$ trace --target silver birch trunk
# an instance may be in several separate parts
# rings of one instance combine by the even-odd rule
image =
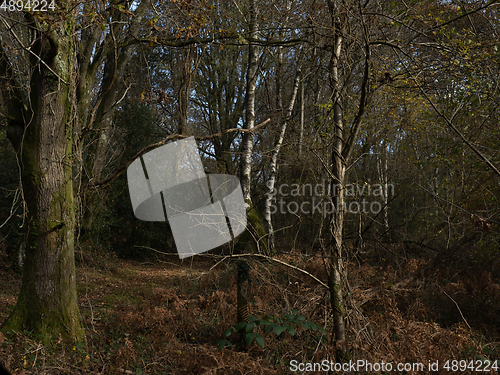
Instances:
[[[249,51],[247,74],[246,103],[246,115],[244,128],[249,130],[254,128],[255,124],[255,107],[256,83],[259,54],[259,49],[257,45],[254,41],[258,35],[257,4],[256,0],[252,0],[251,6],[250,25],[250,32]],[[250,191],[251,185],[252,160],[253,148],[253,133],[245,133],[243,139],[243,155],[241,169],[241,177],[240,179],[243,192],[243,196],[247,212],[252,207]]]
[[[299,148],[298,153],[299,159],[301,158],[302,154],[302,147],[304,131],[304,114],[305,110],[304,95],[304,82],[302,82],[301,87],[301,100],[300,119],[300,123],[299,144]]]
[[[301,71],[298,69],[296,76],[292,93],[286,114],[283,118],[281,129],[274,149],[271,156],[270,170],[270,174],[268,182],[266,185],[267,189],[266,194],[264,221],[268,236],[268,249],[270,253],[274,253],[275,248],[274,239],[274,231],[272,223],[272,218],[271,209],[273,198],[272,192],[274,190],[278,165],[277,161],[281,146],[283,142],[287,127],[288,120],[291,116],[296,101],[300,80]]]

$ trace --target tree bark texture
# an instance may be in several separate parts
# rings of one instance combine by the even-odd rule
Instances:
[[[296,100],[300,82],[301,71],[298,68],[296,75],[291,98],[285,116],[283,117],[282,124],[278,138],[276,142],[275,147],[271,154],[270,171],[269,179],[266,185],[267,194],[266,195],[264,219],[264,223],[266,228],[268,239],[268,251],[274,253],[275,249],[274,238],[274,231],[272,223],[272,217],[271,210],[273,198],[272,192],[273,193],[275,186],[278,164],[278,157],[282,144],[284,140],[287,127],[288,120],[291,116]]]
[[[255,125],[255,110],[256,88],[257,72],[258,68],[259,50],[258,46],[254,42],[249,42],[249,51],[247,73],[246,104],[246,115],[245,128],[251,130]],[[250,193],[251,183],[253,144],[253,133],[245,133],[243,140],[243,150],[241,170],[241,183],[246,210],[248,211],[252,206]],[[256,0],[252,0],[250,13],[250,37],[255,40],[258,36],[258,23],[257,16],[258,10]]]
[[[337,20],[336,10],[333,2],[329,0],[328,4],[332,17],[332,21],[335,32],[333,49],[330,64],[330,85],[332,89],[333,123],[334,121],[334,134],[332,154],[332,166],[331,170],[332,182],[331,196],[334,207],[329,227],[332,239],[328,253],[328,269],[329,273],[328,278],[328,283],[334,320],[333,336],[335,341],[345,341],[344,306],[342,287],[343,272],[344,272],[342,249],[343,243],[344,196],[345,161],[342,155],[344,142],[343,113],[340,82],[339,79],[339,66],[343,43],[343,33],[340,29],[341,26]]]
[[[27,207],[28,233],[22,287],[16,306],[3,327],[3,331],[14,330],[18,331],[29,330],[43,339],[60,336],[74,340],[83,339],[83,328],[77,303],[74,256],[74,239],[75,217],[72,171],[73,124],[75,109],[74,104],[74,68],[75,54],[72,33],[73,21],[71,13],[67,18],[55,24],[46,32],[37,31],[34,36],[33,51],[45,61],[47,67],[32,55],[30,65],[34,68],[30,84],[29,100],[24,100],[24,113],[21,119],[13,112],[14,121],[9,122],[9,139],[15,148],[21,163],[21,176]],[[31,24],[41,29],[40,21],[33,16],[28,19]],[[11,83],[15,81],[15,76],[10,76]],[[2,60],[6,56],[2,51]],[[9,64],[8,60],[4,60],[4,64]]]

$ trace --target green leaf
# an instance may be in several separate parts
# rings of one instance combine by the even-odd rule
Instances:
[[[324,328],[320,327],[319,326],[319,331],[324,335],[326,336],[326,332]]]
[[[223,334],[224,337],[226,337],[230,336],[233,332],[233,328],[229,328],[225,330]]]
[[[326,337],[322,336],[319,336],[315,338],[317,339],[317,340],[321,342],[326,344],[327,342],[328,344],[328,339],[327,341]]]
[[[241,44],[248,44],[248,42],[242,35],[238,34],[238,43]]]
[[[239,322],[233,327],[238,331],[246,327],[247,323],[243,321],[241,322]]]
[[[216,342],[218,345],[218,349],[221,350],[226,346],[231,347],[233,346],[229,341],[225,339],[220,339],[222,340],[217,340]]]
[[[296,332],[294,328],[290,326],[288,326],[288,329],[287,327],[289,333],[291,336],[295,335]]]
[[[297,319],[301,321],[304,320],[305,321],[306,320],[304,316],[300,315],[297,315],[296,318]]]
[[[273,327],[273,331],[276,335],[277,336],[278,336],[287,329],[285,328],[287,327],[283,327],[278,325],[273,325],[275,326],[271,326]]]
[[[257,345],[263,349],[264,349],[265,345],[265,341],[264,337],[259,334],[255,334],[255,341]]]
[[[247,324],[245,329],[246,333],[248,333],[252,332],[255,326],[255,323],[249,323]]]
[[[245,339],[247,345],[250,345],[254,339],[255,338],[255,334],[253,333],[247,333]]]
[[[291,320],[295,319],[295,315],[291,314],[287,314],[285,315],[286,319],[291,321]]]

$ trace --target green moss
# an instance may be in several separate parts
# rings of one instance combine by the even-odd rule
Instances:
[[[247,211],[247,229],[237,240],[235,247],[237,253],[247,252],[254,253],[258,252],[266,254],[268,253],[267,242],[267,235],[263,223],[251,201],[248,202],[250,207]],[[257,238],[259,242],[256,242]]]
[[[39,155],[40,150],[47,151],[40,148],[41,124],[35,114],[25,135],[22,151],[22,174],[24,193],[27,201],[30,218],[30,228],[22,288],[16,305],[12,313],[2,327],[2,332],[8,333],[14,330],[20,332],[29,331],[31,336],[44,340],[61,337],[73,341],[80,341],[84,336],[83,326],[80,317],[76,296],[75,270],[73,257],[75,213],[72,179],[71,156],[72,148],[71,131],[64,130],[66,138],[61,145],[65,150],[64,170],[63,175],[53,176],[63,180],[56,193],[51,196],[40,197],[40,189],[45,172],[39,165],[47,160],[48,155]],[[56,131],[60,131],[71,121],[73,108],[70,88],[61,84],[55,75],[35,75],[31,83],[42,85],[40,90],[44,91],[52,85],[60,87],[58,100],[60,107],[54,110],[63,110],[63,123],[57,125]],[[62,38],[59,42],[61,47],[54,63],[54,70],[64,79],[72,75],[71,48]],[[51,200],[49,212],[43,217],[38,216],[38,200],[42,198]],[[37,114],[45,102],[37,96],[39,91],[33,90],[32,110]],[[38,262],[39,257],[48,257],[49,265]],[[41,267],[46,267],[40,274]]]

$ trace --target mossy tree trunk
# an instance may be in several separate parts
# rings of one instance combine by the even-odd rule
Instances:
[[[234,249],[236,253],[258,253],[269,254],[266,238],[266,231],[263,223],[254,205],[251,203],[250,207],[246,210],[247,216],[247,230],[237,238]]]
[[[93,2],[84,3],[82,11],[73,0],[61,0],[46,12],[14,12],[0,23],[0,72],[1,114],[7,117],[9,139],[17,152],[21,165],[23,189],[28,209],[28,236],[22,289],[15,309],[3,327],[4,332],[10,329],[27,329],[44,336],[61,336],[78,340],[84,336],[77,304],[74,257],[74,235],[79,216],[74,214],[85,187],[102,185],[107,181],[98,181],[106,154],[106,130],[112,127],[111,119],[116,106],[118,95],[124,88],[124,73],[133,51],[145,12],[150,6],[150,1],[140,1],[133,11],[123,11],[123,1],[116,7]],[[105,24],[95,22],[92,15],[97,11]],[[82,171],[85,167],[90,177],[82,178]],[[89,148],[90,143],[99,143],[96,148]],[[93,215],[88,215],[84,218],[90,223]]]
[[[75,57],[73,29],[74,13],[49,12],[51,16],[24,13],[27,24],[32,27],[30,43],[35,56],[30,55],[29,64],[30,77],[27,91],[21,91],[19,83],[22,77],[17,76],[4,50],[0,45],[0,74],[9,86],[2,86],[2,96],[8,103],[8,136],[18,155],[21,167],[23,191],[27,206],[28,233],[21,291],[16,306],[2,328],[3,332],[28,330],[43,339],[60,336],[73,340],[81,340],[84,335],[77,302],[74,255],[74,241],[75,213],[72,177],[72,160],[74,108],[74,65]],[[62,2],[57,5],[71,10],[74,5],[69,2]]]

